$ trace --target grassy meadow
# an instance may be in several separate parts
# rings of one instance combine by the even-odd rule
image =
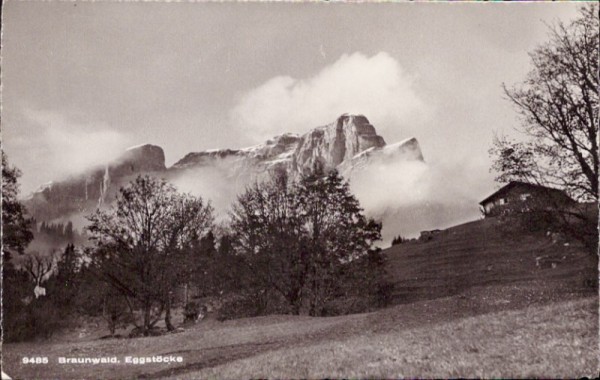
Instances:
[[[220,322],[212,316],[179,332],[156,337],[99,339],[106,334],[105,326],[83,326],[46,341],[6,344],[3,348],[3,370],[14,379],[105,379],[150,378],[192,379],[205,378],[398,378],[402,377],[569,378],[598,375],[598,290],[585,284],[585,280],[597,276],[597,259],[572,242],[553,242],[543,234],[526,234],[507,236],[493,219],[464,224],[444,231],[431,241],[400,244],[387,250],[389,279],[394,283],[393,305],[370,313],[325,317],[278,315],[232,320]],[[145,356],[172,355],[183,357],[181,363],[128,364],[124,362],[126,356]],[[58,364],[58,357],[114,357],[122,362],[115,364]],[[536,267],[536,257],[555,256],[560,264],[554,268]],[[23,357],[47,356],[49,364],[22,364]],[[175,323],[182,323],[181,314],[175,314]]]

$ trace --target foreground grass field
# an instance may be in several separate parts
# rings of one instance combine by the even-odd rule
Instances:
[[[371,332],[338,340],[301,345],[265,353],[260,355],[191,373],[179,378],[191,379],[202,378],[329,378],[450,378],[454,377],[501,378],[523,377],[528,378],[573,378],[598,375],[598,354],[597,303],[592,299],[561,303],[555,305],[474,317],[413,329],[399,329],[381,333]]]
[[[24,379],[233,378],[415,377],[522,377],[569,378],[598,375],[598,290],[585,282],[597,278],[598,258],[585,252],[574,242],[554,242],[543,234],[505,234],[495,219],[488,219],[450,228],[428,242],[402,244],[387,250],[389,279],[395,284],[394,305],[376,312],[324,318],[278,315],[218,322],[214,319],[205,320],[181,332],[162,336],[133,339],[97,339],[107,332],[101,327],[82,336],[77,328],[50,341],[9,344],[3,346],[3,370],[16,379]],[[125,356],[145,357],[154,355],[182,356],[182,363],[154,363],[139,365],[125,363]],[[59,357],[81,358],[115,357],[122,362],[114,364],[58,364]],[[553,267],[536,267],[536,257],[551,256],[557,264]],[[23,364],[23,358],[48,357],[48,364]]]
[[[593,376],[598,375],[598,302],[596,296],[582,299],[528,307],[523,309],[483,314],[473,317],[451,317],[443,314],[445,305],[454,300],[442,299],[392,307],[379,312],[329,318],[274,316],[224,322],[206,321],[185,332],[158,337],[102,340],[76,343],[40,344],[27,343],[5,345],[3,354],[4,370],[14,378],[25,379],[89,378],[106,379],[143,378],[246,378],[403,377],[570,377]],[[183,363],[134,365],[124,363],[124,356],[148,356],[153,355],[182,355]],[[60,356],[73,357],[117,356],[122,362],[118,364],[57,364]],[[21,363],[23,357],[48,356],[48,365],[26,365]]]

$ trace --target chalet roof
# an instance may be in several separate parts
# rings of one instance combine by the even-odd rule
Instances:
[[[549,192],[560,195],[566,198],[570,198],[565,192],[559,189],[553,188],[531,183],[519,181],[511,181],[506,185],[502,187],[479,203],[481,206],[493,199],[502,196],[508,192],[515,187],[519,186],[531,188],[533,190],[541,190]]]

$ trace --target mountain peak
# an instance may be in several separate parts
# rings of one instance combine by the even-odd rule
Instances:
[[[339,126],[350,127],[354,126],[360,134],[375,134],[375,130],[367,118],[363,115],[358,114],[358,115],[344,113],[337,118],[337,125]]]
[[[361,115],[357,115],[343,114],[337,118],[335,122],[312,130],[302,136],[295,155],[299,165],[305,168],[312,168],[317,161],[327,169],[331,169],[335,168],[343,162],[351,160],[354,156],[362,152],[371,148],[379,148],[385,146],[385,142],[383,138],[377,134],[373,126],[365,116]]]

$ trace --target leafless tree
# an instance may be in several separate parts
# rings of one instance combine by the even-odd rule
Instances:
[[[209,229],[213,219],[211,206],[203,202],[201,198],[179,194],[174,187],[161,180],[148,176],[139,176],[128,186],[121,189],[115,206],[107,211],[97,211],[89,217],[91,224],[88,228],[96,245],[95,259],[98,268],[102,268],[101,276],[124,296],[132,298],[141,306],[143,323],[140,327],[144,335],[148,335],[151,329],[166,309],[166,327],[173,329],[170,319],[170,299],[173,288],[178,282],[180,271],[178,265],[185,261],[177,259],[179,254],[186,251],[184,248],[204,235]]]
[[[328,304],[346,290],[344,284],[357,283],[356,279],[345,275],[349,268],[348,263],[367,256],[380,236],[381,225],[365,217],[357,199],[350,192],[349,184],[335,170],[327,174],[317,168],[312,174],[296,182],[289,182],[285,176],[275,175],[270,181],[258,184],[248,189],[238,199],[233,208],[231,227],[234,250],[250,270],[252,280],[258,280],[258,285],[267,297],[272,293],[285,300],[289,313],[300,314],[302,306],[307,306],[310,315],[324,315]]]
[[[496,137],[490,153],[494,158],[492,169],[498,173],[496,180],[501,183],[517,180],[565,190],[571,197],[580,202],[574,205],[556,204],[537,208],[529,215],[536,218],[553,221],[551,228],[560,231],[583,243],[590,252],[595,254],[597,249],[598,191],[599,162],[598,151],[599,79],[599,28],[598,5],[594,3],[582,6],[579,10],[579,17],[568,24],[560,23],[550,27],[550,40],[531,53],[533,68],[523,83],[504,90],[523,120],[518,130],[525,137],[519,141],[503,136]]]
[[[550,27],[550,40],[531,53],[533,68],[524,82],[509,88],[505,86],[505,94],[514,105],[522,120],[519,130],[526,138],[518,142],[503,136],[496,138],[491,152],[495,159],[493,168],[499,173],[497,180],[503,182],[517,179],[563,188],[575,199],[586,201],[598,201],[598,170],[599,164],[598,149],[599,75],[598,68],[599,24],[597,4],[588,4],[580,8],[580,16],[567,25],[560,23]]]
[[[308,264],[308,257],[302,237],[302,211],[297,194],[285,175],[275,175],[271,180],[253,185],[237,198],[231,216],[231,226],[234,236],[234,247],[250,275],[244,277],[249,280],[245,287],[261,289],[257,294],[268,297],[270,293],[278,293],[286,302],[292,313],[299,314],[302,301],[302,291],[307,278]]]
[[[36,298],[42,295],[45,295],[45,289],[41,287],[41,285],[45,277],[52,273],[56,265],[56,259],[54,254],[46,255],[41,255],[38,253],[28,254],[23,264],[23,268],[28,274],[36,285],[34,291]]]

